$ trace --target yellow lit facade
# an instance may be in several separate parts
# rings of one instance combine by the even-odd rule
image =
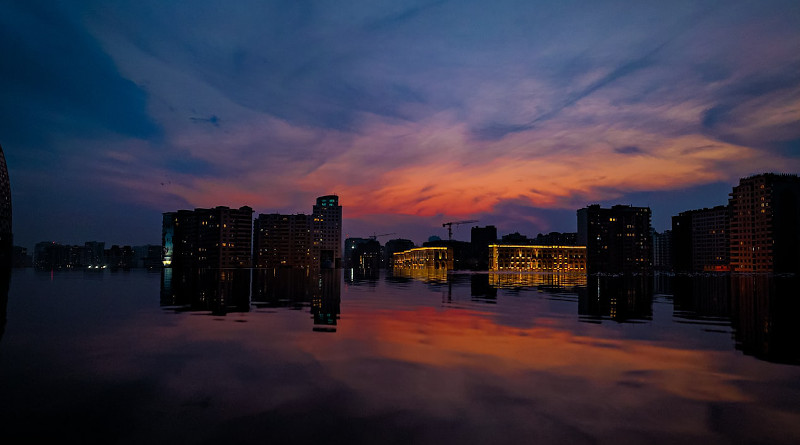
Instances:
[[[407,269],[417,269],[452,270],[454,266],[453,249],[446,247],[422,247],[394,253],[394,263],[395,267]]]
[[[490,260],[489,271],[526,271],[549,272],[586,272],[586,246],[547,246],[525,245],[504,245],[494,244],[489,246],[490,252]]]
[[[564,288],[578,286],[585,286],[587,283],[587,274],[584,272],[576,272],[554,273],[536,273],[502,272],[490,272],[488,275],[489,279],[489,283],[492,287],[499,288],[537,287],[542,286]]]

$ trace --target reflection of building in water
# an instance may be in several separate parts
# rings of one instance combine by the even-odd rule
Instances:
[[[341,291],[341,273],[337,270],[321,270],[318,282],[318,290],[313,295],[311,303],[311,312],[314,322],[314,331],[327,332],[335,332],[340,313]]]
[[[628,322],[652,319],[653,285],[653,276],[602,276],[590,275],[587,280],[586,287],[578,288],[579,302],[578,312],[580,321],[599,322],[603,319],[609,319],[619,322]]]
[[[359,268],[352,268],[344,270],[344,281],[348,284],[367,284],[372,286],[376,285],[378,280],[380,279],[381,269],[375,269],[371,268],[367,269]]]
[[[731,278],[729,274],[715,274],[694,276],[676,275],[672,279],[674,316],[678,318],[696,321],[705,324],[719,326],[729,326],[731,313],[730,304],[730,290]]]
[[[177,311],[209,311],[215,315],[223,315],[233,312],[248,312],[250,303],[250,269],[198,269],[176,268],[163,268],[161,286],[161,306],[171,306]]]
[[[447,247],[422,247],[420,248],[415,248],[400,252],[394,253],[394,260],[395,268],[410,269],[452,270],[454,266],[453,250]]]
[[[731,211],[730,234],[730,258],[732,271],[753,272],[800,273],[800,203],[800,178],[796,175],[772,174],[763,174],[741,179],[739,185],[733,188],[729,201]]]
[[[441,268],[438,269],[430,267],[426,268],[421,268],[401,267],[395,266],[392,270],[393,279],[403,278],[432,283],[443,283],[448,281],[448,273],[447,269]]]
[[[586,246],[546,246],[524,245],[503,245],[493,244],[489,246],[490,256],[489,268],[493,271],[526,271],[549,272],[586,272]]]
[[[760,359],[774,362],[800,364],[800,325],[797,320],[800,309],[800,298],[796,298],[800,287],[800,276],[775,276],[761,275],[749,276],[733,275],[731,286],[732,320],[735,331],[736,348],[748,355],[752,355]]]
[[[496,300],[497,296],[497,287],[491,285],[490,280],[490,274],[481,273],[479,274],[470,274],[470,285],[471,295],[473,298],[485,300]]]
[[[564,288],[586,285],[587,277],[585,273],[498,273],[490,272],[488,275],[489,284],[497,288],[509,288],[538,287],[542,286]]]
[[[254,269],[252,283],[252,304],[257,307],[286,307],[296,309],[303,309],[309,307],[315,324],[324,327],[316,330],[334,331],[340,312],[341,274],[340,270],[326,269]]]
[[[651,213],[650,208],[616,205],[607,210],[597,205],[591,205],[577,211],[578,244],[587,247],[586,259],[588,272],[593,273],[629,273],[650,272],[652,263],[652,246],[650,221]]]

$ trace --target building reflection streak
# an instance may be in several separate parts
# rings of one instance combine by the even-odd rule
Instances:
[[[309,310],[313,320],[313,330],[321,332],[335,332],[341,309],[341,270],[333,269],[254,269],[252,283],[252,305],[261,308],[286,308],[298,310]]]
[[[649,275],[636,275],[602,276],[592,274],[588,276],[586,286],[578,289],[579,302],[578,311],[580,321],[598,323],[605,319],[609,319],[620,323],[648,321],[652,319],[653,289],[653,277]]]
[[[395,286],[417,280],[442,291],[442,303],[451,304],[456,293],[468,289],[471,300],[484,303],[499,304],[498,293],[531,288],[551,294],[577,297],[578,321],[594,323],[611,320],[621,323],[639,323],[653,320],[654,289],[661,294],[672,294],[673,322],[699,325],[709,332],[732,332],[735,348],[758,359],[789,364],[800,364],[800,325],[795,321],[800,309],[800,300],[796,296],[800,283],[800,277],[759,274],[712,274],[663,276],[637,275],[604,276],[579,274],[524,273],[500,272],[449,275],[446,269],[396,267],[382,279]],[[161,275],[161,305],[176,312],[205,311],[217,316],[237,312],[248,312],[253,307],[285,308],[310,311],[314,331],[335,332],[340,319],[342,270],[279,269],[211,269],[207,270],[164,268]],[[344,271],[344,282],[355,285],[376,286],[381,277],[369,271]],[[9,272],[0,277],[0,336],[5,326]]]
[[[731,285],[732,323],[734,329],[735,347],[744,353],[766,361],[790,364],[800,364],[800,325],[797,320],[800,309],[800,299],[798,299],[798,287],[800,280],[799,276],[745,275],[733,275]]]
[[[212,315],[223,315],[234,312],[248,312],[250,308],[250,269],[204,269],[182,268],[163,268],[161,274],[161,306],[170,308],[177,312],[190,311],[210,311]]]
[[[161,306],[177,312],[208,312],[217,316],[238,312],[249,312],[251,307],[279,307],[302,310],[308,309],[313,318],[314,330],[330,332],[335,331],[340,312],[341,280],[340,271],[331,269],[317,270],[299,269],[197,269],[163,268],[161,276]]]

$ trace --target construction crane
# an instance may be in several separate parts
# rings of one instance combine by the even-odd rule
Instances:
[[[442,227],[448,227],[448,240],[452,240],[452,226],[455,225],[457,226],[461,224],[469,223],[478,222],[478,220],[463,220],[465,221],[460,221],[446,222],[442,224]]]
[[[383,234],[374,234],[369,237],[370,239],[375,240],[377,239],[377,237],[392,235],[394,235],[397,233],[387,233]]]

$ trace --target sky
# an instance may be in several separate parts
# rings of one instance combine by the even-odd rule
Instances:
[[[93,239],[111,244],[160,244],[162,212],[201,207],[249,205],[257,213],[310,213],[317,195],[338,194],[343,208],[345,237],[409,238],[420,244],[432,235],[447,237],[446,221],[478,220],[453,227],[454,239],[469,240],[470,226],[496,225],[500,235],[576,231],[576,210],[590,204],[650,206],[655,230],[670,229],[671,217],[682,211],[724,204],[739,178],[765,172],[800,173],[800,1],[537,1],[533,0],[353,1],[49,1],[13,0],[0,3],[0,144],[6,156],[12,188],[15,244],[31,248],[40,241],[80,244]]]

